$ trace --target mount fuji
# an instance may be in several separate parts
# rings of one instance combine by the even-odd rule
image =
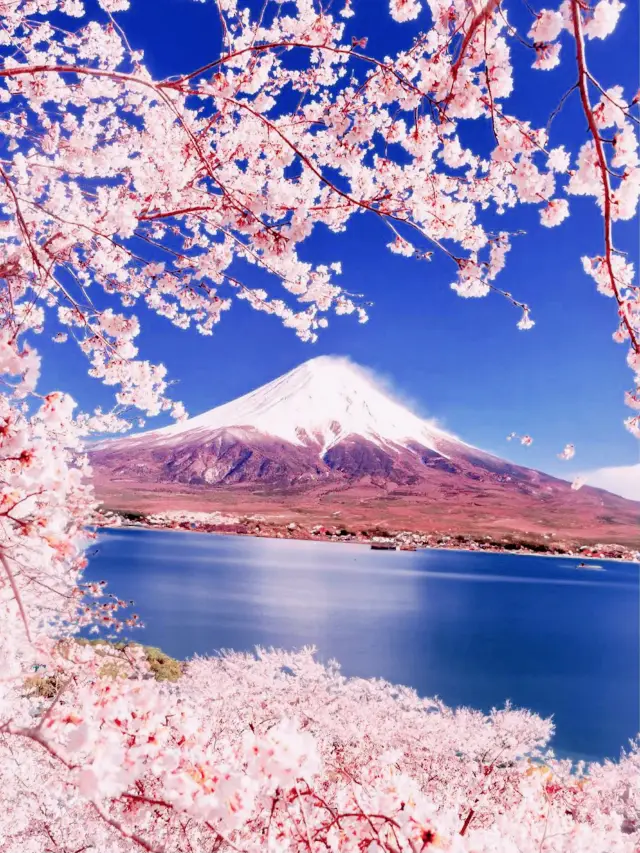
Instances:
[[[90,452],[98,495],[107,507],[150,512],[171,509],[212,509],[321,522],[340,514],[343,524],[382,524],[388,528],[459,533],[551,533],[578,539],[637,544],[640,540],[640,504],[588,486],[573,492],[568,482],[502,460],[470,445],[415,414],[391,397],[367,371],[343,358],[323,356],[313,359],[250,393],[186,421],[164,428],[99,443]]]

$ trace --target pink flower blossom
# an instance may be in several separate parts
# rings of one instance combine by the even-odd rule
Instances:
[[[570,162],[570,157],[564,146],[560,146],[551,150],[548,157],[547,162],[549,169],[556,172],[565,172],[568,170]]]
[[[554,41],[562,31],[563,27],[563,20],[562,16],[559,12],[545,9],[539,13],[536,20],[530,30],[528,36],[536,43],[549,43]]]
[[[530,446],[533,442],[532,436],[526,435],[521,436],[514,432],[511,432],[507,437],[508,441],[515,439],[519,440],[523,446]]]
[[[567,444],[562,451],[558,454],[558,458],[564,460],[568,460],[572,459],[575,455],[575,446],[572,444]]]
[[[624,4],[618,0],[599,0],[593,9],[590,19],[584,27],[585,35],[592,39],[596,38],[603,39],[607,37],[613,32],[617,25],[620,14],[624,8]]]
[[[540,215],[542,224],[548,227],[553,227],[560,224],[565,219],[569,216],[569,205],[567,199],[551,199],[548,203],[546,208],[542,209]]]
[[[621,86],[614,86],[604,92],[599,102],[593,112],[595,120],[599,127],[605,128],[615,124],[619,127],[623,127],[626,122],[626,111],[628,105],[624,98],[623,90]]]
[[[404,22],[416,19],[421,11],[421,0],[390,0],[390,9],[391,15],[397,22]]]
[[[531,318],[530,314],[530,310],[524,307],[522,316],[517,325],[517,328],[521,330],[529,330],[535,325],[535,321]]]
[[[533,67],[540,70],[551,70],[557,67],[560,63],[560,55],[561,47],[560,43],[556,42],[551,44],[536,45],[536,58],[533,64]]]
[[[98,0],[100,7],[111,13],[127,10],[130,6],[130,0]]]
[[[593,198],[608,233],[636,215],[640,188],[637,148],[622,87],[613,86],[591,107],[596,80],[581,95],[580,142],[552,147],[558,131],[509,113],[503,103],[517,82],[510,56],[516,34],[499,5],[430,0],[430,27],[393,56],[365,57],[366,33],[344,36],[349,1],[340,13],[307,0],[279,4],[279,14],[240,8],[236,0],[217,0],[226,42],[212,53],[216,65],[183,77],[156,80],[109,15],[129,8],[128,0],[100,0],[96,20],[73,21],[87,11],[80,0],[17,0],[0,8],[3,54],[0,129],[7,142],[2,162],[0,292],[0,503],[2,514],[0,557],[0,843],[6,851],[95,850],[112,852],[202,850],[363,853],[447,850],[451,853],[634,853],[640,841],[637,811],[638,744],[617,762],[575,767],[546,750],[554,727],[532,713],[508,708],[488,714],[452,708],[383,682],[344,679],[335,665],[322,666],[308,649],[296,654],[273,651],[189,661],[178,683],[155,682],[142,648],[80,645],[75,630],[114,635],[140,624],[125,602],[81,578],[97,512],[83,443],[90,433],[129,429],[129,411],[185,417],[184,406],[171,398],[168,369],[139,353],[138,304],[175,326],[209,336],[236,299],[277,319],[304,341],[314,341],[334,314],[367,322],[366,302],[341,286],[339,262],[314,263],[305,242],[319,231],[344,232],[358,214],[373,217],[392,229],[391,250],[421,260],[439,251],[452,272],[452,289],[464,299],[500,295],[523,313],[517,327],[531,329],[530,308],[498,285],[510,250],[509,228],[495,231],[495,219],[520,204],[538,205],[544,225],[556,225],[570,213],[561,192]],[[624,398],[634,411],[625,425],[640,437],[640,302],[633,264],[617,240],[594,244],[582,264],[598,290],[613,299],[615,338],[626,344],[634,388]],[[30,342],[55,316],[71,334],[92,375],[115,393],[113,408],[78,414],[73,398],[57,390],[37,396],[41,358]],[[588,79],[582,40],[608,36],[622,11],[620,0],[601,0],[592,8],[565,0],[557,11],[543,10],[532,27],[538,69],[559,65],[561,27],[579,38],[561,60],[577,62],[572,79]],[[422,8],[420,0],[390,0],[395,21],[416,20]],[[28,688],[35,671],[54,696]],[[526,447],[533,438],[510,434]],[[494,140],[477,149],[475,137]]]

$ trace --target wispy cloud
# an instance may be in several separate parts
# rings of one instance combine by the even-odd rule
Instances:
[[[633,465],[601,468],[581,474],[587,485],[601,488],[632,500],[640,501],[640,463]]]
[[[397,381],[391,374],[383,373],[357,363],[350,358],[341,356],[342,359],[383,392],[397,403],[406,408],[414,414],[428,422],[434,428],[451,433],[441,419],[434,417],[426,411],[424,401],[410,395],[399,386]]]

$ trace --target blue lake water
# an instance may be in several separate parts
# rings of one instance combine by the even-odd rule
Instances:
[[[422,696],[438,696],[449,705],[467,705],[486,710],[507,700],[555,719],[556,733],[553,744],[558,753],[591,759],[614,758],[640,730],[640,589],[638,564],[597,561],[606,572],[578,570],[576,559],[444,551],[374,552],[364,546],[127,529],[103,532],[92,552],[86,578],[108,580],[110,592],[134,601],[147,627],[134,633],[133,639],[157,646],[179,659],[223,649],[251,650],[257,645],[291,649],[314,644],[322,660],[338,659],[345,674],[383,678],[415,687]]]

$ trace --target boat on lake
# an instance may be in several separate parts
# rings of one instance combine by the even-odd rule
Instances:
[[[397,546],[393,543],[379,542],[375,542],[371,544],[371,550],[391,550],[395,551]]]
[[[601,571],[606,571],[602,565],[596,564],[589,564],[582,562],[575,567],[578,569],[590,570]]]

